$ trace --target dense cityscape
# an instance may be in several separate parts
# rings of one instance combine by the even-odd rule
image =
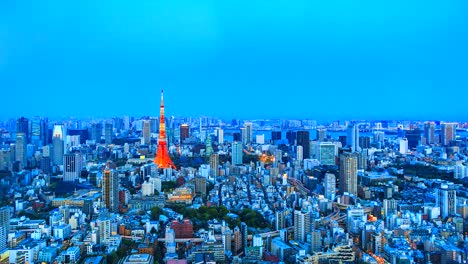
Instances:
[[[50,120],[46,117],[20,117],[0,122],[0,193],[2,206],[0,210],[0,263],[164,263],[173,264],[196,263],[468,263],[468,208],[467,123],[442,121],[355,120],[320,123],[311,119],[291,120],[225,120],[209,117],[172,117],[164,106],[162,91],[159,117],[116,117],[99,120]]]

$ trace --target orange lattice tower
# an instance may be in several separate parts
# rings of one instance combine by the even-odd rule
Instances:
[[[157,152],[155,157],[154,162],[158,167],[159,168],[171,168],[176,169],[176,167],[172,161],[169,155],[167,144],[165,124],[164,111],[164,107],[163,90],[161,90],[161,94],[160,115],[159,134]]]

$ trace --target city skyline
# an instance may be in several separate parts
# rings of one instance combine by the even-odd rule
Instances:
[[[27,2],[20,3],[0,2],[0,77],[4,110],[0,114],[2,119],[23,116],[48,116],[53,118],[131,116],[158,116],[158,93],[162,88],[167,92],[168,116],[212,116],[244,119],[267,118],[307,118],[321,120],[350,119],[382,119],[461,120],[465,118],[463,105],[456,100],[465,96],[468,82],[467,71],[468,45],[467,22],[465,18],[466,4],[462,1],[446,3],[397,1],[377,3],[370,1],[355,3],[340,1],[336,3],[311,3],[302,0],[294,4],[271,2],[266,6],[260,3],[189,3],[144,2],[131,6],[119,1],[95,3],[85,1],[79,6],[49,1],[39,3]]]

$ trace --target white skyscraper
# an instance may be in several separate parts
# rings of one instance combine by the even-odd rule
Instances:
[[[306,242],[307,234],[311,233],[310,232],[310,213],[306,211],[295,210],[294,213],[294,239],[298,241],[305,242]]]
[[[408,142],[407,138],[403,138],[399,140],[399,152],[402,154],[407,154],[408,152]]]
[[[218,129],[217,130],[218,143],[220,144],[223,144],[224,142],[224,130],[220,128]]]
[[[299,161],[303,161],[303,147],[301,146],[297,146],[296,155],[296,159]]]

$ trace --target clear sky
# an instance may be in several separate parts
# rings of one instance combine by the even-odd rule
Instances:
[[[166,114],[178,116],[215,116],[225,118],[264,118],[361,119],[468,119],[466,103],[468,92],[468,2],[464,0],[443,1],[421,0],[303,0],[261,1],[243,0],[187,1],[177,0],[145,1],[89,0],[71,1],[33,0],[27,1],[1,0],[0,5],[0,118],[37,115],[56,117],[97,117],[158,115],[159,90],[165,88]]]

